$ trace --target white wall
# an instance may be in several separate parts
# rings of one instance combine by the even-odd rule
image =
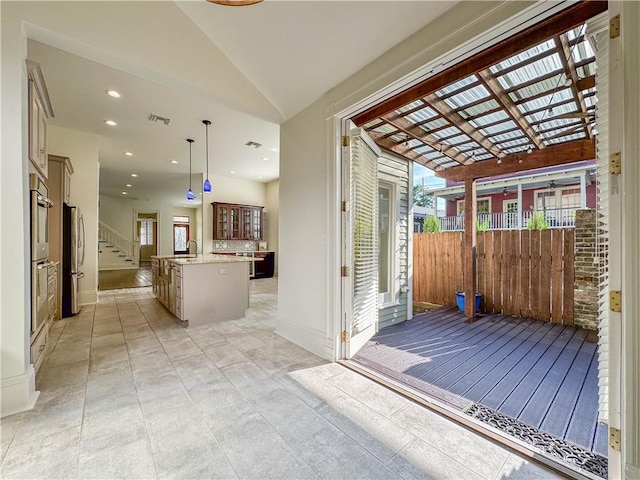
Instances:
[[[327,93],[319,100],[281,126],[280,154],[279,279],[278,313],[276,331],[283,336],[326,358],[332,359],[338,356],[339,343],[340,291],[341,279],[339,275],[340,249],[339,196],[335,193],[339,188],[340,168],[337,156],[339,149],[331,115],[346,109],[482,33],[503,20],[515,16],[531,3],[519,2],[465,2],[459,4],[403,42]]]
[[[212,193],[203,193],[203,205],[204,209],[203,228],[203,253],[210,253],[213,249],[213,209],[212,202],[217,202],[264,206],[266,205],[266,197],[267,189],[264,183],[247,180],[231,177],[220,177],[210,178],[212,185]]]
[[[79,280],[79,298],[80,304],[97,303],[98,267],[97,234],[98,224],[98,196],[99,174],[98,151],[98,135],[96,135],[50,125],[47,131],[48,153],[64,157],[69,157],[74,169],[74,173],[71,177],[71,205],[77,206],[84,218],[86,235],[85,248],[85,259],[81,270],[85,276]]]
[[[277,277],[278,273],[278,242],[279,220],[279,180],[275,180],[267,184],[266,202],[266,206],[265,210],[266,214],[266,233],[265,238],[268,244],[268,249],[275,251],[275,266],[274,273]]]

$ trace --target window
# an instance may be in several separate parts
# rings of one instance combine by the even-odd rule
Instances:
[[[173,216],[173,223],[181,223],[185,224],[189,223],[190,216]]]
[[[154,228],[152,220],[140,220],[141,225],[140,228],[140,245],[143,246],[153,245],[153,232]]]
[[[477,214],[486,213],[491,213],[491,198],[489,197],[487,198],[481,198],[476,200]],[[464,200],[458,200],[457,205],[457,210],[459,216],[464,212],[464,208],[465,202]]]
[[[379,182],[378,193],[378,235],[379,239],[378,248],[378,266],[379,305],[383,305],[391,303],[395,300],[394,274],[396,262],[395,257],[396,230],[395,226],[396,220],[395,210],[396,206],[395,197],[395,189],[393,184],[385,182]]]

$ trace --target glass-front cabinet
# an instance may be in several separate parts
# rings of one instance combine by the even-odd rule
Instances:
[[[214,210],[214,228],[213,234],[214,240],[258,240],[262,239],[262,225],[263,207],[259,206],[241,205],[214,202],[212,203]]]

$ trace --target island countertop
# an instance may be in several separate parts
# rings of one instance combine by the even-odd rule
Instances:
[[[233,263],[259,261],[263,260],[250,257],[209,254],[200,254],[196,255],[177,255],[155,256],[150,257],[153,259],[164,260],[177,265],[210,264],[225,263]]]

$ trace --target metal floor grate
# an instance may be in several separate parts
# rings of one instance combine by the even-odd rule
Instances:
[[[464,411],[464,413],[527,443],[544,452],[576,466],[581,469],[605,479],[608,477],[608,462],[607,458],[544,432],[502,414],[484,406],[474,403]]]

